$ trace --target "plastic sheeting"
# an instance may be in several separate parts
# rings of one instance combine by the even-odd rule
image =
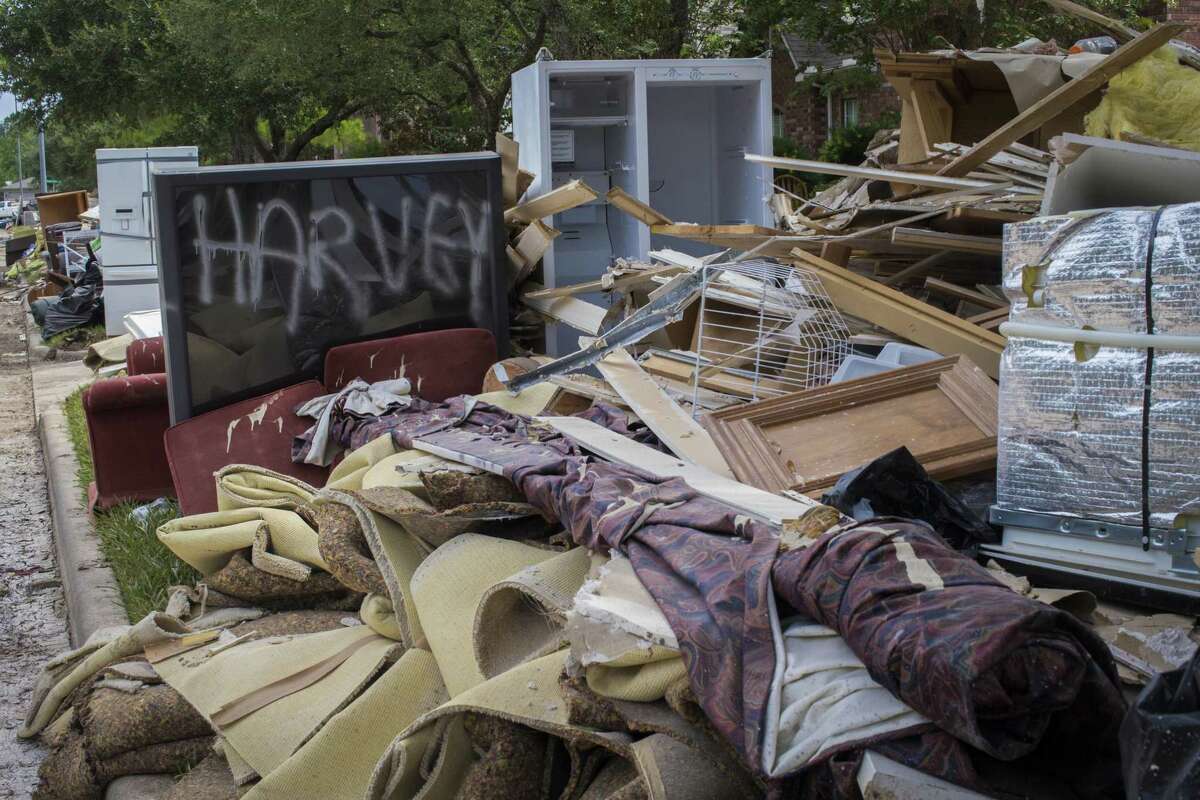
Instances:
[[[1010,337],[1001,362],[997,502],[1002,508],[1072,515],[1133,525],[1142,525],[1142,419],[1147,350],[1111,347],[1077,355],[1074,344]],[[1003,284],[1012,305],[1011,321],[1120,332],[1147,333],[1149,305],[1155,334],[1200,335],[1200,207],[1199,203],[1167,207],[1155,223],[1156,209],[1122,209],[1070,216],[1046,217],[1006,227]],[[1150,521],[1155,527],[1172,527],[1180,513],[1200,513],[1200,476],[1194,468],[1200,446],[1200,403],[1194,390],[1200,379],[1200,354],[1161,351],[1154,354],[1151,376],[1148,478]],[[1145,266],[1150,260],[1152,279],[1148,304]]]

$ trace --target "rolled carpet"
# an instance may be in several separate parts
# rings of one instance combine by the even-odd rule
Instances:
[[[1120,776],[1116,734],[1126,709],[1111,656],[1101,640],[1071,614],[1012,592],[972,560],[948,547],[933,529],[916,521],[882,518],[831,530],[809,547],[780,554],[773,568],[773,586],[787,604],[837,631],[881,685],[943,729],[996,759],[1008,761],[1035,753],[1061,770],[1078,766],[1076,780],[1085,794],[1100,792]]]

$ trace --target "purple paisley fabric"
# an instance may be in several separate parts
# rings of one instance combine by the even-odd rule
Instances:
[[[775,656],[769,616],[770,569],[779,543],[775,531],[695,492],[680,479],[665,479],[588,457],[562,437],[541,432],[534,441],[523,422],[514,416],[494,425],[473,413],[461,425],[444,427],[440,432],[427,432],[430,422],[418,416],[392,431],[399,447],[410,447],[415,438],[503,467],[503,472],[545,516],[559,520],[578,544],[600,552],[616,549],[628,556],[639,579],[658,603],[680,641],[693,690],[710,721],[755,771],[761,771],[762,727]],[[628,435],[624,413],[596,406],[581,416]]]
[[[1101,793],[1118,774],[1117,730],[1126,709],[1111,656],[1101,639],[1070,614],[1012,592],[972,560],[951,549],[932,529],[922,523],[895,519],[880,519],[828,531],[813,546],[783,554],[775,563],[772,580],[781,600],[838,631],[868,668],[873,678],[945,731],[1003,762],[1032,754],[1061,770],[1077,769],[1084,794]]]
[[[876,520],[835,529],[809,547],[778,554],[777,531],[698,494],[679,479],[667,479],[591,458],[558,434],[490,405],[456,397],[442,404],[423,403],[355,428],[351,447],[390,432],[399,448],[412,447],[414,440],[471,457],[508,477],[546,517],[560,521],[578,544],[600,552],[622,550],[680,639],[693,691],[713,726],[759,775],[766,703],[775,660],[768,607],[770,591],[795,609],[837,630],[883,686],[935,722],[940,729],[871,744],[871,748],[926,772],[965,786],[980,786],[975,767],[996,758],[1055,773],[1079,764],[1071,783],[1085,796],[1101,796],[1118,764],[1115,732],[1124,710],[1111,659],[1100,640],[1069,615],[1014,594],[968,558],[952,550],[926,525],[900,520]],[[840,796],[851,790],[861,751],[848,750],[798,777],[771,785],[772,796]],[[578,416],[653,445],[654,437],[615,409],[597,406]],[[907,559],[898,558],[897,542],[902,542]]]

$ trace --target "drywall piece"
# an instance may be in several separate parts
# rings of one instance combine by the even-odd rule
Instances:
[[[823,508],[816,500],[785,498],[716,474],[704,468],[673,457],[589,421],[575,417],[537,417],[539,421],[546,423],[584,448],[608,460],[663,477],[679,477],[700,494],[727,504],[745,515],[775,524],[802,518],[813,510]]]
[[[661,249],[649,251],[648,256],[666,264],[678,266],[693,271],[701,269],[705,266],[705,260],[694,256],[671,249]]]
[[[681,458],[732,479],[733,474],[708,432],[675,402],[638,364],[624,348],[616,348],[595,365],[603,377],[656,436]]]
[[[622,211],[633,216],[647,225],[672,225],[672,220],[654,209],[649,205],[638,200],[624,191],[619,187],[614,186],[607,193],[606,198],[610,204]]]
[[[598,193],[581,180],[573,180],[547,193],[505,211],[504,220],[507,224],[528,223],[562,212],[597,199]]]
[[[1042,217],[1087,209],[1178,204],[1200,201],[1200,153],[1181,149],[1157,147],[1066,133],[1060,139],[1063,146],[1079,153],[1068,165],[1055,164],[1040,209]]]
[[[513,140],[498,131],[495,137],[496,149],[501,158],[501,174],[502,202],[505,209],[512,208],[517,205],[519,198],[517,189],[519,169],[519,146]]]
[[[764,156],[747,153],[745,159],[752,162],[767,165],[777,169],[794,169],[802,171],[886,181],[934,188],[951,189],[976,189],[991,188],[997,181],[985,181],[925,174],[917,172],[891,170],[836,164],[818,161]]]
[[[844,313],[865,320],[911,341],[940,353],[965,355],[992,377],[998,379],[1000,357],[1005,345],[1004,337],[915,299],[873,280],[837,266],[796,248],[791,254],[806,265],[818,271],[823,286],[837,308]]]
[[[857,783],[864,800],[986,800],[986,796],[964,788],[906,766],[868,749],[863,758],[857,777]]]
[[[999,390],[993,382],[966,358],[955,356],[758,402],[721,409],[705,417],[704,424],[739,479],[773,493],[789,489],[810,494],[831,488],[845,472],[866,464],[900,446],[906,446],[935,480],[966,475],[995,464]]]
[[[510,248],[519,256],[519,261],[512,259],[516,267],[511,276],[513,280],[509,288],[514,288],[522,283],[534,271],[553,241],[561,232],[543,223],[539,220],[534,220],[517,236],[515,247]]]
[[[991,237],[946,233],[916,228],[897,227],[892,230],[892,243],[938,250],[997,255],[1001,255],[1003,250],[1002,240],[997,237]]]
[[[1166,23],[1158,25],[1122,46],[1106,58],[1098,62],[1078,77],[1064,84],[1015,117],[940,170],[938,176],[954,176],[965,175],[986,162],[1009,145],[1035,130],[1105,84],[1121,71],[1157,49],[1187,29],[1186,24]]]
[[[524,299],[525,304],[540,313],[555,320],[569,325],[573,328],[593,336],[599,334],[607,309],[570,296],[564,297]],[[528,282],[524,284],[534,291],[542,288],[539,284]]]

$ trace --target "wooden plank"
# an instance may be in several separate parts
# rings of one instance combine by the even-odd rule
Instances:
[[[894,286],[901,285],[906,281],[918,278],[933,268],[951,258],[954,254],[949,251],[942,251],[926,257],[908,266],[885,279],[883,283],[888,286]]]
[[[609,204],[638,219],[648,226],[659,225],[669,225],[673,223],[671,219],[630,195],[620,188],[613,186],[606,195]]]
[[[536,417],[538,421],[546,423],[584,448],[607,460],[662,477],[679,477],[700,494],[726,504],[745,515],[775,524],[801,519],[815,510],[823,508],[816,500],[785,498],[724,477],[702,467],[680,460],[588,421],[575,417]]]
[[[537,176],[533,172],[523,169],[519,169],[517,179],[517,193],[518,201],[526,193]]]
[[[504,218],[506,224],[529,223],[598,199],[598,193],[581,180],[574,180],[547,193],[505,211]]]
[[[745,159],[752,162],[763,164],[779,169],[794,169],[804,171],[885,181],[946,189],[986,188],[994,185],[993,181],[982,181],[913,172],[836,164],[825,162],[755,155],[747,153]]]
[[[512,208],[517,205],[519,198],[517,191],[519,167],[519,147],[517,143],[502,133],[497,132],[495,136],[496,151],[501,157],[501,174],[502,204],[505,209]]]
[[[820,257],[840,266],[844,267],[848,265],[852,251],[850,246],[840,242],[828,241],[821,244]]]
[[[641,359],[641,367],[651,374],[668,378],[690,386],[694,380],[695,364],[653,353]],[[700,378],[701,387],[745,399],[754,398],[756,391],[754,381],[734,374],[722,373]],[[758,394],[784,394],[791,388],[774,382],[770,382],[759,379]]]
[[[1073,80],[1067,82],[1018,115],[940,170],[938,175],[950,177],[967,174],[1010,144],[1033,132],[1102,86],[1121,71],[1157,49],[1187,29],[1186,25],[1175,23],[1160,24],[1129,42]]]
[[[524,300],[526,305],[544,315],[593,336],[598,335],[606,313],[606,309],[573,297],[561,297]],[[535,283],[529,282],[525,284],[535,291],[543,287]]]
[[[964,206],[950,209],[929,223],[933,229],[944,232],[980,235],[1002,235],[1004,225],[1025,221],[1031,218],[1034,214],[1014,211]]]
[[[1010,307],[1006,305],[1003,307],[969,317],[968,316],[967,321],[985,328],[991,330],[999,326],[999,324],[1007,320],[1010,312]]]
[[[844,313],[860,318],[939,353],[965,355],[993,378],[998,378],[1000,356],[1007,340],[1001,335],[983,330],[973,324],[870,279],[839,267],[801,250],[794,250],[793,255],[806,266],[816,270],[823,286],[837,308]]]
[[[510,289],[519,285],[531,275],[554,240],[561,232],[544,224],[539,220],[534,220],[518,235],[513,250],[519,258],[513,259],[516,269],[511,275]]]
[[[892,230],[892,243],[937,250],[946,250],[993,255],[1001,255],[1003,251],[1003,244],[1000,238],[938,232],[925,229],[899,227]]]
[[[1000,301],[990,295],[986,294],[935,278],[930,277],[925,280],[925,287],[932,291],[994,310],[1009,307],[1006,302]]]
[[[843,473],[905,445],[935,479],[955,477],[990,467],[996,459],[998,388],[978,367],[960,355],[836,384],[794,393],[778,398],[713,411],[703,421],[739,479],[773,493],[789,489],[810,494],[831,488]]]
[[[595,365],[603,377],[656,436],[680,458],[729,478],[734,477],[732,472],[706,430],[676,403],[638,364],[624,348],[616,348]]]
[[[952,135],[953,109],[942,94],[937,82],[929,79],[915,79],[911,81],[910,97],[916,118],[916,127],[927,153],[937,143],[950,140]]]
[[[692,239],[715,238],[752,237],[766,237],[788,235],[791,232],[750,224],[714,225],[705,225],[685,222],[651,226],[651,233]]]
[[[637,271],[609,279],[602,278],[586,282],[528,292],[522,295],[522,300],[569,296],[595,292],[624,291],[646,283],[655,283],[654,278],[674,275],[681,271],[680,267],[673,265],[666,265]]]

